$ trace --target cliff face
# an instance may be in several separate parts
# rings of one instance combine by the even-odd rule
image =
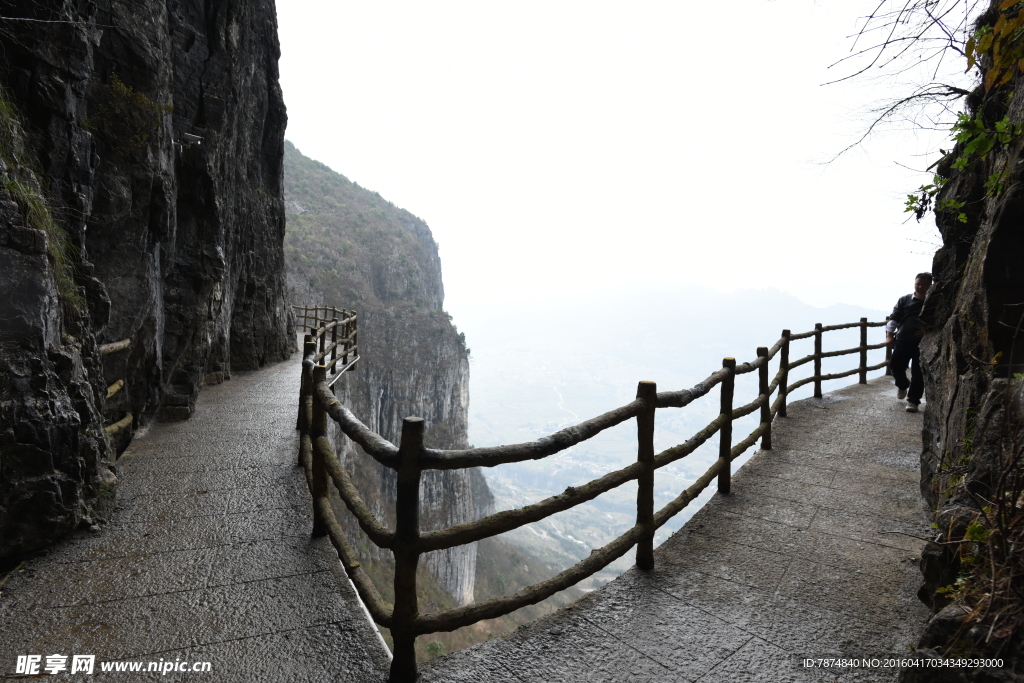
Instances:
[[[1019,506],[1019,497],[1023,431],[1018,374],[1024,371],[1024,230],[1024,187],[1019,170],[1023,140],[1019,137],[980,158],[972,157],[962,172],[955,169],[952,162],[965,153],[963,142],[939,163],[939,174],[948,180],[937,200],[963,202],[964,222],[955,211],[939,211],[936,221],[944,239],[933,266],[936,282],[929,293],[921,316],[927,330],[921,348],[926,385],[922,464],[922,492],[935,508],[939,544],[929,545],[921,561],[925,582],[919,596],[938,613],[919,643],[920,647],[984,651],[1006,658],[1007,670],[1024,665],[1020,657],[1020,619],[995,602],[984,603],[1005,590],[1001,583],[986,584],[983,591],[972,591],[970,573],[993,557],[1001,563],[1000,536],[1006,540],[1013,529],[992,532],[989,522]],[[987,95],[982,87],[968,97],[968,111],[991,129],[1005,117],[1018,127],[1024,119],[1024,81],[1019,75],[1012,83]],[[1005,171],[1005,188],[994,191],[988,179]],[[961,628],[966,613],[976,608],[976,620]],[[977,25],[993,24],[996,16],[992,9]],[[948,586],[957,586],[956,603],[951,606]],[[974,673],[964,673],[954,680],[973,680]],[[999,611],[1012,616],[1001,621]],[[908,673],[906,680],[919,680]]]
[[[289,142],[285,145],[285,190],[288,227],[286,242],[289,294],[295,304],[320,303],[358,310],[360,364],[340,385],[339,397],[369,427],[397,445],[404,417],[419,416],[426,421],[426,445],[437,448],[467,447],[469,352],[442,306],[444,296],[438,250],[426,223],[300,153]],[[425,471],[421,491],[421,525],[425,530],[461,523],[489,514],[494,502],[479,470]],[[363,496],[379,518],[394,526],[395,472],[382,467],[338,433],[336,445]],[[473,544],[427,554],[422,561],[439,583],[460,605],[473,601],[477,547]],[[342,514],[357,547],[372,560],[388,560],[365,540],[346,512]]]
[[[18,174],[32,176],[52,208],[67,245],[70,280],[61,285],[52,240],[35,229],[24,202],[10,195],[0,209],[0,260],[4,354],[0,392],[0,556],[26,551],[81,523],[114,494],[113,458],[127,444],[133,429],[153,416],[179,420],[191,415],[201,383],[226,380],[233,369],[251,369],[289,355],[293,339],[284,295],[282,165],[285,112],[277,79],[276,15],[272,0],[113,0],[52,2],[21,3],[3,14],[44,21],[4,22],[2,80],[25,125],[27,154],[5,168],[7,195]],[[100,357],[96,345],[130,338],[131,348]],[[102,427],[131,413],[130,425],[111,440]],[[123,379],[123,388],[107,400],[105,387]],[[189,145],[186,134],[203,138]]]

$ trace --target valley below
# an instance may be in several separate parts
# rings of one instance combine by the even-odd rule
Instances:
[[[692,287],[595,297],[567,306],[532,302],[528,327],[495,305],[456,311],[471,348],[469,442],[477,447],[529,442],[632,401],[639,380],[657,381],[659,392],[690,388],[721,367],[723,356],[735,356],[739,364],[756,358],[756,347],[774,345],[784,326],[796,333],[811,330],[818,321],[826,325],[860,320],[883,321],[887,312],[845,305],[817,308],[776,290],[744,290],[728,293]],[[565,451],[541,460],[503,465],[482,470],[499,510],[523,507],[633,463],[637,457],[636,420],[629,420]],[[567,568],[623,533],[636,522],[636,486],[627,484],[584,504],[504,535],[506,540],[556,567]],[[655,425],[655,452],[682,443],[713,420],[719,412],[719,392],[715,390],[685,408],[658,410]],[[655,472],[655,507],[660,509],[701,476],[717,459],[717,435],[692,454]],[[677,530],[714,494],[713,485],[655,534],[656,546]],[[632,551],[578,586],[591,591],[628,569],[635,562]],[[859,345],[859,332],[855,329],[825,333],[823,347],[829,351]],[[757,397],[756,372],[736,377],[736,406]],[[858,362],[856,354],[823,360],[824,373],[851,369]],[[756,413],[734,422],[734,443],[758,426]],[[792,342],[791,360],[813,352],[813,339]],[[791,373],[790,383],[813,373],[809,363]],[[823,383],[825,392],[856,381],[855,377]],[[811,396],[813,390],[809,384],[793,393],[791,401]],[[880,328],[869,328],[869,344],[883,340]],[[869,365],[885,359],[883,350],[869,352]],[[755,446],[733,464],[736,470],[757,450]],[[770,377],[778,370],[778,356],[770,364]]]

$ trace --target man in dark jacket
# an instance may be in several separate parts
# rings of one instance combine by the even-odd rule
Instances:
[[[917,412],[924,390],[923,376],[920,367],[919,346],[923,331],[920,326],[918,318],[927,292],[932,283],[931,273],[919,273],[914,280],[914,292],[901,297],[894,308],[886,327],[886,345],[893,349],[890,366],[898,390],[897,399],[907,398],[906,412]],[[907,365],[911,366],[911,377],[909,381],[906,376]]]

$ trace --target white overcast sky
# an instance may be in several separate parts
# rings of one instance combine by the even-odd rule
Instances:
[[[885,310],[911,287],[914,273],[929,269],[938,238],[932,222],[905,222],[904,199],[927,177],[899,166],[926,167],[935,160],[944,135],[921,136],[907,131],[882,134],[826,167],[822,164],[858,137],[870,120],[862,107],[904,92],[888,80],[821,86],[849,70],[828,66],[848,53],[858,18],[876,4],[870,0],[738,0],[729,3],[691,2],[343,2],[323,0],[280,0],[281,80],[289,118],[287,136],[301,151],[427,221],[442,250],[447,309],[455,315],[491,302],[501,305],[579,301],[612,288],[638,289],[675,283],[695,283],[723,290],[775,287],[818,307],[841,302]]]

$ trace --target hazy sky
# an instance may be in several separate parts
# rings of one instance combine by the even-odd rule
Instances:
[[[904,197],[927,177],[899,166],[926,167],[935,160],[943,134],[884,133],[826,167],[822,164],[858,137],[870,119],[863,107],[904,92],[889,80],[821,86],[849,70],[827,66],[848,53],[858,17],[876,4],[865,0],[740,0],[727,4],[678,2],[341,2],[288,0],[277,3],[281,42],[281,80],[289,118],[287,137],[303,152],[427,221],[440,245],[448,310],[455,315],[488,302],[520,306],[555,299],[566,306],[609,289],[693,282],[723,290],[774,286],[816,306],[845,302],[884,310],[911,287],[914,273],[928,269],[938,240],[932,223],[905,222]]]

